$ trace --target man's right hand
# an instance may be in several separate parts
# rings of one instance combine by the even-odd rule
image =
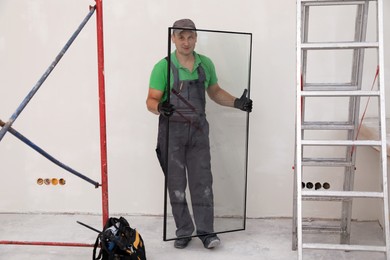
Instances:
[[[159,103],[158,106],[158,112],[165,117],[170,117],[172,115],[175,110],[174,106],[166,101],[162,102],[164,103]]]

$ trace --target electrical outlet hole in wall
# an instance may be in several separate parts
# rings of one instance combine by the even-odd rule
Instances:
[[[325,182],[321,184],[320,182],[316,182],[314,185],[313,182],[302,182],[302,189],[308,188],[306,189],[312,189],[314,188],[316,190],[323,189],[328,190],[326,189],[330,189],[330,184],[329,182]]]
[[[43,184],[47,185],[51,185],[50,184],[55,186],[59,184],[61,186],[65,185],[66,184],[66,180],[62,178],[58,179],[59,178],[38,178],[36,182],[39,185],[43,185]]]

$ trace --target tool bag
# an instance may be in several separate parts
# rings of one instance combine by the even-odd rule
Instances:
[[[98,236],[95,243],[93,251],[93,260],[99,260],[97,259],[108,260],[146,260],[146,255],[144,242],[141,236],[136,229],[131,228],[127,220],[123,217],[117,218],[111,217],[106,222],[102,232]],[[100,247],[99,253],[96,257],[97,248]]]

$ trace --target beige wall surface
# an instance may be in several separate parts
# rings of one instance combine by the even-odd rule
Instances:
[[[175,20],[187,17],[193,19],[199,28],[204,29],[248,32],[253,34],[253,45],[251,91],[254,107],[250,117],[247,209],[248,217],[291,217],[292,211],[295,120],[296,56],[296,4],[294,0],[199,1],[166,0],[105,0],[104,5],[104,28],[109,196],[110,213],[163,214],[164,178],[155,155],[158,118],[146,110],[145,103],[151,71],[155,63],[167,54],[167,29]],[[41,88],[12,126],[32,141],[66,164],[95,180],[100,182],[100,153],[96,42],[96,16],[94,15]],[[93,1],[81,0],[1,0],[0,5],[0,119],[7,121],[53,60],[87,14]],[[8,133],[0,143],[1,186],[0,193],[0,212],[78,212],[101,213],[101,194],[100,190],[54,165]],[[330,19],[326,13],[318,12],[318,29],[312,32],[315,37],[326,36],[333,38],[352,34],[348,26],[356,15],[348,12],[339,19]],[[365,171],[356,178],[356,186],[366,190],[378,186],[379,171],[375,170],[374,177]],[[361,166],[377,169],[375,155],[368,148],[357,156]],[[356,203],[354,214],[356,218],[369,219],[378,217],[366,208],[366,204]],[[385,66],[386,84],[390,85],[390,69],[389,34],[385,34]],[[66,185],[37,185],[38,178],[64,178]],[[341,108],[323,105],[318,111],[312,111],[312,116],[321,118],[324,111],[337,114]],[[375,73],[376,63],[368,56],[368,64],[364,76],[370,83]],[[390,4],[385,0],[385,32],[390,24]],[[339,215],[339,208],[329,206],[328,217]],[[333,59],[330,68],[336,78],[340,72]],[[322,79],[321,68],[315,68],[311,77]],[[316,178],[339,185],[324,174]],[[368,36],[372,38],[375,29],[371,20]],[[375,115],[375,109],[370,108],[368,114]],[[348,57],[341,62],[348,63]]]

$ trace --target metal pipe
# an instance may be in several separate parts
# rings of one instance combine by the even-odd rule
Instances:
[[[91,7],[89,12],[77,29],[62,49],[55,59],[48,68],[35,85],[22,102],[14,113],[9,120],[5,125],[0,131],[0,142],[8,130],[30,101],[53,70],[73,42],[81,31],[92,15],[94,13],[95,7]]]
[[[73,174],[88,182],[92,184],[97,188],[99,187],[99,183],[89,178],[73,169],[66,165],[62,163],[46,152],[38,146],[32,142],[20,133],[11,127],[9,127],[8,132],[9,132],[17,138],[29,146],[36,151],[55,164]],[[0,119],[0,127],[4,127],[5,123]]]
[[[49,242],[23,241],[0,241],[0,244],[15,245],[29,245],[48,246],[59,246],[78,247],[92,247],[95,245],[91,244],[77,243],[59,242]]]
[[[97,35],[98,74],[99,94],[99,104],[100,126],[100,138],[101,160],[101,166],[102,200],[102,213],[103,227],[109,217],[108,200],[108,185],[107,170],[107,166],[106,125],[105,95],[105,88],[104,65],[104,52],[103,29],[103,9],[102,0],[95,0],[96,4],[96,13]]]

